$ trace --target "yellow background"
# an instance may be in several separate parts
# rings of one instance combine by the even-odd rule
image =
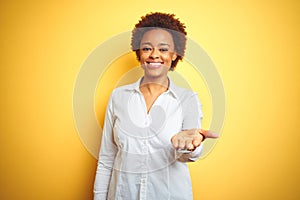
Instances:
[[[1,111],[0,132],[1,136],[0,145],[0,200],[34,199],[53,200],[92,200],[92,189],[96,165],[96,161],[87,151],[81,142],[76,131],[72,113],[72,96],[75,79],[82,63],[95,47],[113,35],[130,30],[141,16],[151,11],[160,11],[174,13],[186,24],[189,36],[204,48],[216,65],[224,84],[226,95],[226,118],[222,135],[214,149],[208,157],[190,165],[194,189],[195,200],[201,199],[208,200],[299,199],[300,160],[298,142],[300,138],[298,125],[300,115],[299,96],[300,6],[299,1],[263,1],[253,0],[215,1],[193,0],[181,1],[177,0],[129,1],[57,1],[1,1],[0,6],[1,29],[0,33],[1,63],[0,70],[1,94],[0,107]]]

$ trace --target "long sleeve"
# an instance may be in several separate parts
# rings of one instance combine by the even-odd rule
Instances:
[[[198,97],[197,93],[192,93],[194,94],[190,95],[182,105],[183,107],[183,122],[182,129],[185,130],[197,128],[201,128],[201,124],[203,116],[202,111],[202,106],[198,98]]]
[[[203,113],[202,112],[202,106],[198,98],[198,97],[197,93],[193,93],[187,100],[183,105],[183,124],[182,129],[185,130],[197,128],[201,128],[202,124]],[[189,158],[185,161],[189,162],[192,161],[196,161],[201,155],[201,154],[203,151],[203,144],[200,145],[200,146],[190,153],[189,154]]]
[[[94,185],[94,200],[106,200],[109,188],[110,179],[111,179],[112,172],[115,156],[117,152],[117,147],[114,141],[113,134],[113,127],[114,121],[113,116],[113,108],[112,95],[111,95],[107,108],[106,113],[103,130],[102,136],[102,140],[100,149],[98,162],[95,180]]]

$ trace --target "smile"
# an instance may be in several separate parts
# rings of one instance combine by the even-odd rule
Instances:
[[[161,66],[163,63],[164,62],[146,62],[148,66],[149,67],[153,68],[157,68]]]

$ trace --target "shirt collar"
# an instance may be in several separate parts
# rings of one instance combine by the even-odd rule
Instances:
[[[177,97],[176,91],[175,93],[177,87],[174,83],[170,78],[168,78],[169,80],[169,87],[168,92],[172,95],[173,95],[174,98],[178,99],[178,95]]]
[[[172,80],[168,77],[169,83],[169,87],[167,93],[170,93],[173,97],[177,99],[178,97],[175,91],[176,91],[177,86],[176,86]],[[136,82],[130,85],[129,85],[128,89],[131,90],[133,90],[140,93],[141,92],[139,88],[140,84],[142,80],[142,78],[139,78]]]

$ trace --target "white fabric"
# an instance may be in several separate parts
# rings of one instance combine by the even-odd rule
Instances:
[[[202,112],[200,103],[196,93],[189,90],[178,87],[170,80],[169,89],[158,97],[148,113],[144,97],[139,89],[140,79],[135,83],[117,88],[112,93],[107,108],[102,137],[102,140],[97,169],[94,188],[94,200],[159,200],[171,199],[174,200],[192,200],[192,194],[191,182],[188,167],[185,163],[177,160],[180,155],[172,146],[171,141],[171,137],[175,134],[183,130],[201,127]],[[190,161],[194,161],[198,159],[202,150],[202,145],[190,154]]]

